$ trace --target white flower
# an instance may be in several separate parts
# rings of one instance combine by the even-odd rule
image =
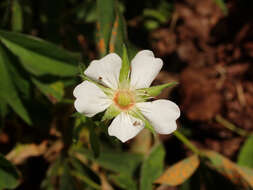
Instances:
[[[169,134],[176,130],[177,127],[176,120],[180,115],[179,107],[174,103],[168,100],[163,99],[150,102],[145,102],[150,96],[148,88],[162,68],[163,63],[161,59],[155,58],[153,52],[148,50],[143,50],[136,55],[131,62],[131,70],[128,74],[129,78],[127,81],[119,81],[122,64],[122,60],[117,54],[111,53],[99,60],[92,61],[84,73],[90,80],[85,80],[75,88],[73,93],[76,98],[74,105],[77,111],[89,117],[91,117],[107,109],[106,114],[113,117],[116,116],[109,127],[108,132],[110,136],[114,136],[123,142],[125,142],[134,137],[143,129],[145,125],[151,124],[152,128],[157,132],[161,134]],[[100,83],[100,85],[95,83],[95,82]]]

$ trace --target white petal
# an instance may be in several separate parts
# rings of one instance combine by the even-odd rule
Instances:
[[[137,107],[140,109],[143,114],[151,124],[154,127],[155,131],[161,134],[169,134],[176,130],[177,127],[176,123],[176,119],[180,117],[180,111],[178,106],[174,103],[172,101],[166,100],[160,99],[162,100],[158,100],[151,102],[147,102],[137,103]]]
[[[86,81],[82,82],[82,83],[75,87],[73,94],[77,99],[75,100],[74,105],[77,111],[84,114],[88,117],[91,117],[98,113],[103,111],[107,108],[109,107],[112,102],[101,89],[94,84],[90,82]]]
[[[108,132],[110,136],[114,136],[116,137],[123,142],[125,142],[130,139],[136,136],[144,127],[144,122],[127,114],[123,112],[117,116],[112,122],[108,129]]]
[[[85,71],[84,74],[92,79],[105,85],[110,88],[115,89],[118,87],[119,77],[122,61],[120,57],[116,54],[114,53],[110,53],[101,59],[92,61],[88,67]]]
[[[155,58],[153,52],[148,50],[144,50],[142,51],[141,51],[135,56],[131,62],[131,86],[136,89],[142,88],[146,88],[150,86],[152,82],[160,71],[163,65],[163,61],[159,58]]]

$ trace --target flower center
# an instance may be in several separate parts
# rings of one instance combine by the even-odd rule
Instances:
[[[123,110],[127,110],[133,106],[134,104],[134,97],[132,92],[128,90],[120,90],[116,92],[113,99],[115,104],[121,109]]]

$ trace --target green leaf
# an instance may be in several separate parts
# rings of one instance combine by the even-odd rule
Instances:
[[[53,182],[52,184],[52,179],[57,177],[57,176],[60,170],[61,172],[62,170],[62,161],[63,161],[60,155],[56,160],[52,163],[47,171],[46,177],[44,179],[41,184],[41,189],[52,190],[56,189],[55,188]]]
[[[113,175],[109,177],[114,181],[114,183],[117,185],[121,188],[127,190],[137,190],[137,185],[135,181],[129,176],[124,174],[120,174],[118,175]]]
[[[121,69],[120,71],[119,82],[122,83],[123,81],[123,86],[125,82],[129,82],[130,67],[130,63],[128,57],[127,49],[125,45],[123,45],[122,63]]]
[[[23,12],[22,7],[19,1],[20,0],[14,0],[12,3],[12,20],[11,18],[12,30],[15,31],[22,31],[23,29]]]
[[[96,133],[95,132],[95,125],[89,125],[89,141],[95,158],[99,156],[100,152],[100,144],[99,139]]]
[[[11,72],[12,80],[18,90],[22,96],[23,99],[24,97],[27,101],[28,100],[30,99],[31,91],[31,87],[29,79],[27,76],[28,74],[25,72],[23,72],[22,68],[18,67],[17,62],[17,60],[13,59],[13,57],[9,52],[7,55],[10,59],[11,64],[6,65],[9,71],[10,74]]]
[[[246,166],[252,168],[253,168],[253,147],[252,149],[253,145],[253,135],[250,135],[246,140],[239,153],[238,159],[237,163],[242,166]]]
[[[73,165],[74,169],[72,172],[72,176],[73,175],[81,181],[93,188],[96,189],[100,189],[100,185],[101,183],[99,177],[88,167],[82,163],[77,159],[75,158],[71,158],[71,164]]]
[[[142,160],[142,155],[138,154],[133,154],[125,152],[121,152],[113,150],[101,149],[101,153],[98,158],[95,158],[92,153],[87,149],[83,147],[73,147],[73,151],[77,152],[91,160],[92,160],[100,165],[105,168],[112,171],[122,173],[120,174],[132,175],[135,170]]]
[[[152,190],[152,183],[162,174],[164,165],[165,151],[163,146],[161,145],[163,144],[157,144],[157,145],[153,147],[149,155],[145,161],[143,163],[141,169],[141,173],[140,190]]]
[[[99,40],[98,45],[101,57],[102,56],[104,56],[107,52],[108,50],[110,37],[111,33],[112,25],[114,21],[115,17],[115,0],[97,0],[98,21],[97,22],[99,34]]]
[[[115,9],[116,15],[115,20],[113,25],[111,34],[110,39],[109,50],[110,52],[114,52],[121,56],[124,56],[125,46],[124,44],[128,44],[127,35],[126,24],[123,16],[118,7],[118,3],[116,3],[116,11]]]
[[[141,95],[142,93],[144,97],[151,97],[149,96],[153,97],[157,96],[166,88],[174,86],[178,84],[177,82],[170,82],[170,83],[154,86],[153,86],[149,88],[138,89],[137,91],[141,93]]]
[[[71,175],[71,170],[67,162],[68,161],[65,161],[63,167],[62,175],[60,177],[60,185],[59,189],[62,190],[74,190],[78,188],[75,188],[74,180],[72,176]]]
[[[0,132],[1,134],[1,130],[4,126],[4,118],[7,114],[8,112],[8,106],[6,102],[5,102],[1,96],[1,92],[0,94],[0,100],[1,98],[0,105]]]
[[[173,186],[179,185],[183,183],[189,178],[191,177],[198,167],[200,162],[198,157],[197,155],[193,155],[175,164],[167,169],[156,181],[156,183],[160,184],[164,184],[168,185]]]
[[[0,189],[13,189],[17,187],[19,183],[19,175],[17,170],[9,161],[5,159],[3,155],[0,154],[0,177],[1,181],[0,185]]]
[[[63,77],[74,76],[78,73],[78,60],[72,54],[61,48],[60,48],[53,44],[31,36],[20,34],[21,33],[7,32],[0,29],[0,40],[12,53],[18,57],[22,64],[25,69],[33,74],[38,76],[47,74],[52,75],[59,76]]]
[[[32,81],[43,94],[47,96],[50,101],[54,103],[61,101],[64,95],[64,86],[62,82],[60,82],[60,81],[49,84],[47,84],[43,83],[38,80],[34,78],[32,78]]]
[[[10,76],[7,69],[6,65],[12,64],[11,63],[8,57],[4,48],[3,48],[0,43],[0,75],[2,78],[1,77],[0,93],[1,95],[0,96],[4,98],[5,102],[9,104],[16,113],[25,121],[29,124],[31,124],[31,121],[27,112],[21,101],[16,89]]]

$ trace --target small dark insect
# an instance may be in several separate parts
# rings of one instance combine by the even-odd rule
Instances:
[[[100,75],[98,79],[101,80],[102,80],[102,77]]]
[[[135,126],[141,125],[140,124],[140,122],[136,121],[132,124]]]

